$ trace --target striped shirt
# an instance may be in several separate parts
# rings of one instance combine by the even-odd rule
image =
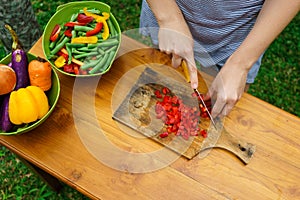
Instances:
[[[195,42],[195,58],[202,66],[207,67],[215,66],[216,65],[223,66],[228,58],[240,45],[246,37],[252,28],[264,2],[263,0],[249,0],[245,1],[237,0],[176,0],[177,4],[181,10],[186,21],[189,27]],[[140,19],[140,26],[142,34],[151,36],[154,44],[158,44],[158,36],[157,38],[158,24],[153,14],[145,0],[143,0]],[[259,60],[254,65],[249,72],[247,79],[247,83],[253,83],[259,69],[261,62],[262,55]]]

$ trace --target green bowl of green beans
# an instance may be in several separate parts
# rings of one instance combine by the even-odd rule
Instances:
[[[112,65],[120,46],[121,40],[121,31],[118,23],[111,11],[110,6],[104,3],[96,1],[81,1],[79,2],[71,2],[58,6],[55,14],[49,20],[44,30],[42,41],[43,51],[48,62],[58,71],[68,76],[81,77],[99,76],[108,72]]]

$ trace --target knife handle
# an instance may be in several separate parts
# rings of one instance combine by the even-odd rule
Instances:
[[[184,77],[187,82],[190,83],[190,77],[188,68],[187,64],[185,60],[182,60],[182,61],[181,65],[176,69],[182,74],[183,74]]]

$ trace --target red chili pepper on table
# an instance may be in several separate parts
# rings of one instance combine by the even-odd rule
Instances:
[[[97,22],[97,23],[94,29],[90,31],[88,31],[86,32],[86,36],[92,36],[97,34],[102,30],[103,24],[102,22]]]

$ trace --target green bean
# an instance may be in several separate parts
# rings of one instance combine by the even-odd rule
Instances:
[[[76,20],[78,15],[78,13],[74,13],[71,17],[70,21],[72,21],[72,22]]]
[[[72,51],[70,46],[68,45],[70,44],[66,44],[66,49],[68,53],[68,64],[71,64],[72,60]]]
[[[104,72],[109,66],[112,61],[113,57],[115,53],[115,51],[109,51],[111,52],[107,53],[109,55],[105,63],[101,69],[99,70],[102,72]]]
[[[86,44],[76,43],[68,43],[68,47],[69,46],[72,48],[77,48],[82,47],[80,48],[85,47],[86,47]]]
[[[102,54],[101,55],[105,53],[105,51],[100,48],[97,48],[97,51],[100,53],[98,54]]]
[[[105,50],[106,53],[108,53],[112,51],[116,51],[117,47],[118,46],[113,46]]]
[[[86,52],[78,51],[77,49],[73,48],[72,51],[73,54],[82,54]]]
[[[95,44],[88,44],[87,47],[92,49],[96,47],[98,47],[99,44],[97,43]]]
[[[88,72],[91,74],[93,74],[99,71],[103,66],[106,62],[107,58],[108,60],[109,54],[104,54],[104,55],[100,61],[98,64],[97,62],[97,64],[93,69]]]
[[[110,19],[110,17],[107,21],[111,34],[111,36],[115,36],[116,35],[116,31],[112,22]]]
[[[77,35],[77,33],[74,29],[71,31],[72,35],[72,39],[76,37]]]
[[[86,26],[81,26],[75,25],[74,28],[75,31],[81,31],[86,32],[92,30],[93,30],[93,28]]]
[[[85,64],[80,67],[82,70],[85,70],[89,68],[92,68],[97,65],[98,62],[100,62],[100,59],[95,59],[97,60],[90,60],[90,62],[84,63]]]
[[[108,39],[98,44],[99,47],[108,47],[113,46],[118,44],[120,42],[116,39],[114,38],[112,39]]]
[[[63,49],[63,46],[71,39],[67,37],[65,37],[62,42],[56,45],[54,49],[49,53],[53,55],[56,54],[62,47]]]
[[[75,59],[84,58],[85,57],[97,55],[100,54],[96,51],[92,52],[82,53],[81,54],[75,55],[74,56]]]
[[[52,49],[55,47],[56,43],[56,41],[52,42],[50,42],[49,48]]]
[[[79,48],[76,50],[86,52],[97,51],[97,47],[91,48],[89,48],[86,46]]]
[[[103,38],[101,33],[96,35],[99,41],[100,40],[104,41],[102,40]]]

